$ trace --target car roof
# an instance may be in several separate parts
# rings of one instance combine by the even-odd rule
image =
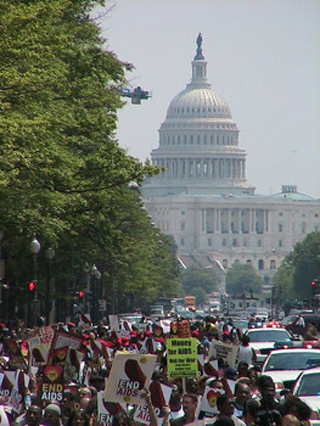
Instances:
[[[277,332],[281,331],[285,331],[287,334],[288,332],[284,327],[280,328],[274,327],[262,327],[260,328],[252,328],[248,329],[246,333],[252,332],[255,331],[260,332],[273,331]]]
[[[269,355],[274,354],[274,355],[286,353],[311,353],[320,352],[320,348],[314,348],[310,349],[302,348],[289,348],[285,349],[277,349],[276,351],[272,351]]]
[[[302,374],[301,375],[306,375],[310,374],[319,373],[320,375],[320,367],[313,367],[315,368],[306,369],[308,370],[303,370]],[[302,376],[299,376],[299,377],[300,378]]]

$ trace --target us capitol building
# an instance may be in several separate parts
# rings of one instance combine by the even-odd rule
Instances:
[[[302,241],[309,232],[320,231],[320,200],[316,200],[309,196],[299,193],[295,185],[282,185],[281,192],[270,195],[255,195],[255,187],[246,181],[246,153],[239,145],[239,130],[232,118],[230,108],[226,100],[213,89],[207,78],[207,64],[202,51],[202,36],[198,34],[196,55],[192,63],[192,78],[186,88],[175,96],[168,107],[166,117],[159,130],[159,146],[151,152],[152,163],[162,170],[160,174],[146,179],[142,189],[145,205],[155,224],[166,234],[172,235],[178,247],[178,256],[182,267],[193,265],[216,268],[223,272],[235,263],[250,263],[259,273],[267,285],[282,261],[296,243]]]

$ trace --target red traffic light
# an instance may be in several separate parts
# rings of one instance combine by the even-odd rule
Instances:
[[[34,291],[35,287],[35,284],[32,282],[30,282],[29,285],[29,291]]]
[[[317,285],[316,284],[316,282],[314,281],[310,284],[313,286]]]
[[[83,299],[84,293],[83,291],[79,291],[79,296],[81,299],[82,297]]]

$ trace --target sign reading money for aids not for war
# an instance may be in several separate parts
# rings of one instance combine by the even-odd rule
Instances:
[[[157,357],[156,355],[142,354],[129,354],[117,352],[109,375],[104,393],[104,400],[107,402],[122,402],[140,405],[144,404],[145,400],[141,393],[142,389],[148,389],[155,366]]]
[[[198,377],[197,341],[195,338],[171,338],[167,340],[167,356],[168,376],[173,377]]]

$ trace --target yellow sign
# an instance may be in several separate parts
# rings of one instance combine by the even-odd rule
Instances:
[[[197,377],[198,375],[197,345],[197,339],[193,338],[171,338],[166,340],[167,350],[167,358],[168,376],[173,377]]]

